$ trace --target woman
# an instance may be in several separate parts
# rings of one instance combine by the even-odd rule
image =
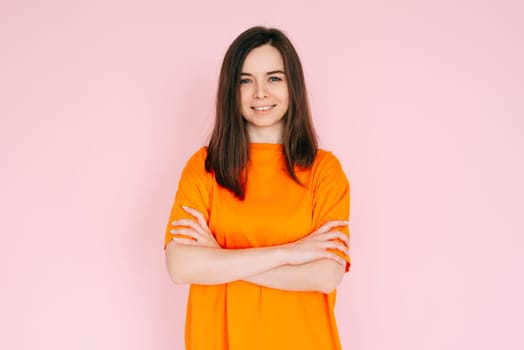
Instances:
[[[190,158],[182,174],[166,233],[166,262],[169,275],[175,283],[190,285],[186,322],[186,347],[191,350],[316,349],[341,349],[334,315],[335,289],[350,266],[348,221],[349,213],[349,184],[339,162],[331,153],[318,149],[310,115],[301,63],[289,39],[279,30],[254,26],[241,34],[229,47],[221,68],[217,98],[216,121],[208,147],[203,147]]]

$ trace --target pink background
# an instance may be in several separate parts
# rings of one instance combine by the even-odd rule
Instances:
[[[524,226],[522,219],[524,188],[524,64],[524,4],[517,0],[465,1],[257,1],[186,2],[166,1],[26,1],[4,0],[0,3],[0,176],[1,254],[0,349],[183,349],[183,328],[187,288],[173,285],[165,272],[162,240],[179,175],[189,155],[206,142],[213,118],[213,105],[219,66],[226,48],[239,33],[253,24],[282,27],[294,41],[304,64],[315,121],[323,147],[334,151],[342,162],[352,184],[352,270],[339,288],[337,318],[344,348],[361,350],[523,349],[524,299]]]

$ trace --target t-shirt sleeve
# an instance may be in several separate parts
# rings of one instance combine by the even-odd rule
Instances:
[[[347,178],[338,159],[331,152],[325,152],[320,160],[316,174],[313,203],[313,221],[316,229],[331,220],[349,220],[350,208],[350,186]],[[351,261],[350,257],[337,250],[332,250],[346,260],[346,266],[345,271],[348,272],[351,265]],[[336,228],[336,229],[346,234],[350,238],[350,232],[348,226]]]
[[[182,172],[177,191],[166,228],[164,244],[164,250],[168,243],[172,240],[173,236],[170,231],[174,228],[171,224],[173,221],[184,218],[196,219],[181,208],[187,206],[197,210],[203,214],[207,222],[209,222],[209,212],[211,180],[211,175],[205,169],[205,161],[207,154],[206,148],[202,148],[190,158]]]

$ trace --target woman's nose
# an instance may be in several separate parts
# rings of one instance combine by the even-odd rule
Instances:
[[[255,85],[254,98],[257,99],[263,99],[268,97],[268,93],[264,85],[265,84],[259,83]]]

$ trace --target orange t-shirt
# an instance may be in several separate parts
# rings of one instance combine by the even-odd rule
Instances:
[[[250,144],[250,155],[245,200],[241,201],[227,190],[219,186],[213,175],[205,171],[206,147],[201,149],[191,157],[183,171],[165,235],[165,245],[172,239],[170,222],[182,218],[192,218],[181,207],[185,205],[196,209],[203,213],[219,245],[224,248],[235,249],[279,245],[294,241],[310,233],[329,220],[347,220],[349,216],[349,183],[337,158],[330,152],[319,150],[313,165],[310,169],[297,169],[296,174],[304,186],[297,185],[286,172],[282,146],[278,144]],[[281,349],[322,350],[341,349],[334,313],[336,293],[306,292],[287,291],[270,288],[243,281],[237,281],[229,283],[214,285],[190,285],[186,321],[186,350],[277,350]],[[346,272],[350,265],[350,258],[340,253],[347,261]],[[349,235],[348,228],[341,230]]]

